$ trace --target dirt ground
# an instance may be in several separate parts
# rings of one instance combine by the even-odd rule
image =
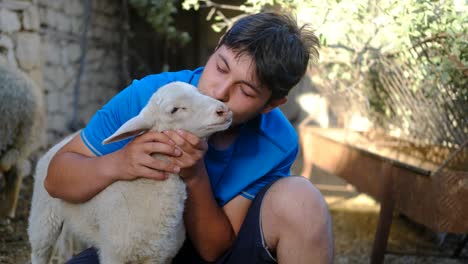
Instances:
[[[28,263],[30,258],[30,248],[27,233],[27,225],[29,214],[30,203],[32,194],[32,184],[33,180],[32,177],[26,177],[23,182],[23,186],[18,203],[17,211],[15,219],[9,220],[8,221],[2,220],[0,223],[0,264],[19,264]]]
[[[335,264],[369,263],[369,258],[378,217],[379,204],[369,197],[358,193],[344,181],[315,167],[310,176],[311,181],[321,190],[328,204],[332,216],[335,248]],[[447,234],[443,240],[443,234],[435,234],[395,213],[390,236],[388,250],[394,252],[385,256],[385,263],[451,264],[468,263],[468,245],[462,252],[463,259],[453,259],[442,256],[451,254],[463,237],[459,235]],[[27,177],[24,182],[17,211],[17,217],[8,223],[0,223],[0,264],[21,264],[28,263],[30,251],[26,230],[32,190],[32,177]],[[293,168],[293,173],[298,174],[301,170],[301,159],[299,158]],[[438,255],[431,257],[422,255]]]

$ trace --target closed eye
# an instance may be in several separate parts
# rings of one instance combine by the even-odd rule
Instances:
[[[180,110],[186,110],[186,108],[184,107],[173,107],[170,113],[173,114]]]
[[[241,84],[239,88],[243,95],[249,97],[254,97],[254,92],[253,94],[252,89],[244,87]]]
[[[217,71],[224,74],[225,74],[229,72],[227,70],[222,68],[218,65],[216,65]]]

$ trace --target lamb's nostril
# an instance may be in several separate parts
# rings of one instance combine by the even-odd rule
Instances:
[[[217,115],[221,117],[227,115],[227,114],[229,111],[229,109],[227,107],[221,106],[217,108],[216,113]]]

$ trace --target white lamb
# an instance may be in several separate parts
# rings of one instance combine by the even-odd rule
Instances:
[[[184,202],[186,198],[186,187],[178,175],[172,175],[165,181],[142,179],[131,181],[120,181],[113,184],[84,204],[71,204],[58,199],[51,198],[45,190],[43,184],[49,162],[56,152],[72,138],[72,135],[54,147],[39,160],[36,170],[34,190],[28,232],[32,250],[32,264],[47,263],[54,245],[64,225],[83,240],[89,242],[98,249],[100,262],[104,264],[135,263],[168,263],[176,254],[185,240],[185,229],[183,223]],[[133,136],[147,130],[159,131],[181,129],[189,131],[200,137],[206,137],[215,132],[227,129],[232,121],[232,112],[221,102],[199,93],[197,89],[187,83],[173,82],[159,89],[137,116],[128,121],[102,143],[109,143]],[[165,159],[161,154],[154,157]]]

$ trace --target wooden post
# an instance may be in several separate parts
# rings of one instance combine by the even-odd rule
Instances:
[[[393,211],[395,203],[395,199],[393,193],[393,173],[392,164],[389,162],[384,162],[382,169],[383,179],[381,189],[381,206],[379,216],[378,224],[374,240],[371,256],[370,264],[379,264],[383,263],[389,235],[392,222]]]

